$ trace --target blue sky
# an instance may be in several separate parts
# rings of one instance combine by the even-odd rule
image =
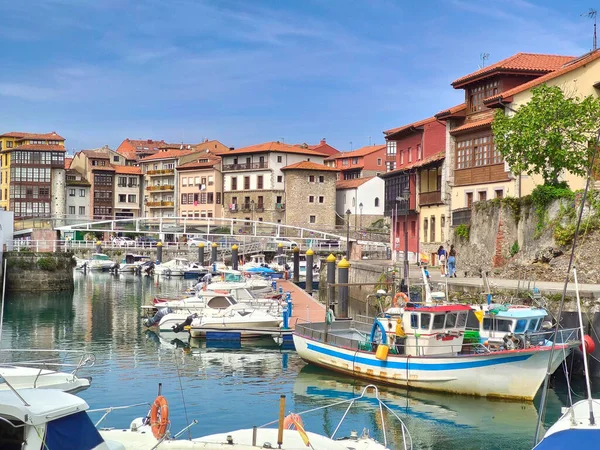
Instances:
[[[0,73],[0,131],[57,131],[66,138],[68,149],[92,148],[107,144],[114,148],[125,138],[151,138],[177,142],[199,142],[204,136],[237,147],[283,138],[286,143],[316,143],[323,137],[341,151],[383,141],[383,130],[421,119],[462,101],[462,92],[452,89],[450,81],[478,69],[481,52],[489,53],[490,64],[520,51],[573,55],[585,54],[592,46],[592,21],[582,17],[593,1],[473,0],[408,1],[376,0],[362,1],[332,0],[273,1],[249,0],[49,0],[21,1],[7,0],[0,3],[2,69]]]

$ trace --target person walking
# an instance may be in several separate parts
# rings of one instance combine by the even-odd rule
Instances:
[[[454,247],[454,245],[451,245],[450,250],[448,256],[448,276],[451,277],[457,277],[456,272],[456,253],[457,253]]]
[[[445,277],[447,274],[446,268],[447,254],[446,250],[444,249],[443,245],[440,245],[437,252],[440,266],[440,272],[442,277]]]

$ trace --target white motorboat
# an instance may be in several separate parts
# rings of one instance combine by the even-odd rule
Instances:
[[[250,256],[250,261],[247,262],[241,266],[240,267],[240,271],[245,271],[252,268],[263,267],[268,267],[267,263],[266,262],[266,258],[264,254],[256,254]]]
[[[181,258],[177,257],[167,262],[156,265],[154,270],[156,274],[160,275],[169,276],[183,276],[186,271],[190,269],[190,262],[185,258]]]
[[[221,270],[221,276],[217,278],[213,278],[213,282],[208,286],[212,290],[228,290],[236,288],[246,288],[252,291],[258,291],[265,292],[271,290],[271,281],[263,278],[262,277],[250,276],[245,277],[240,271],[234,270]]]
[[[269,266],[272,269],[279,272],[289,271],[288,272],[291,279],[295,270],[295,266],[292,258],[291,258],[286,255],[282,254],[283,255],[276,255],[273,261]],[[305,280],[306,278],[307,265],[306,254],[299,254],[299,279]],[[320,276],[317,264],[313,264],[312,270],[313,274],[313,280],[318,280]]]
[[[117,269],[119,273],[132,273],[134,272],[145,263],[152,261],[152,257],[142,255],[126,254],[125,257],[119,265]]]
[[[114,268],[117,264],[113,261],[112,261],[108,255],[99,253],[93,253],[90,259],[84,259],[76,258],[76,269],[85,271],[86,270],[110,270]]]
[[[229,331],[234,330],[240,334],[240,337],[246,338],[263,336],[263,334],[256,330],[281,328],[283,320],[281,316],[272,314],[267,311],[259,309],[253,309],[249,310],[234,308],[230,308],[218,314],[194,318],[191,322],[189,330],[191,338],[200,338],[205,337],[208,332]]]

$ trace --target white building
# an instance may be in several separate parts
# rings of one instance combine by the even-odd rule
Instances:
[[[351,225],[355,227],[366,228],[374,222],[384,218],[384,192],[385,184],[384,180],[376,176],[345,180],[341,180],[336,183],[336,212],[339,217],[345,217],[348,210],[350,210],[351,216]]]

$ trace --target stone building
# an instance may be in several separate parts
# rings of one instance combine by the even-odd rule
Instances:
[[[67,213],[67,224],[79,220],[88,220],[92,218],[91,197],[91,183],[85,179],[84,175],[74,169],[66,168],[66,205],[65,209]]]
[[[334,228],[336,223],[335,207],[336,203],[336,184],[338,169],[330,167],[310,161],[302,161],[284,167],[280,169],[285,173],[285,192],[289,200],[285,212],[285,220],[287,225],[321,229],[326,228]]]

